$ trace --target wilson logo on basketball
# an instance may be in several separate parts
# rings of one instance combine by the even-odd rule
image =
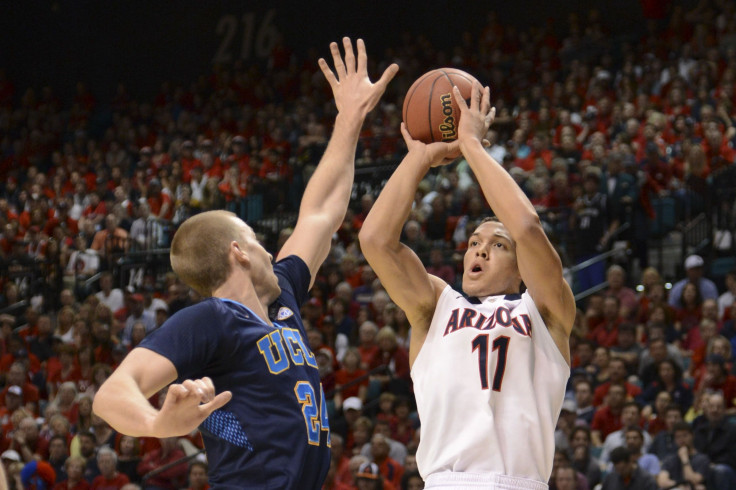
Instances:
[[[443,116],[445,116],[443,121],[439,126],[439,130],[442,136],[442,141],[452,140],[456,139],[457,135],[453,108],[452,105],[451,93],[440,95]]]

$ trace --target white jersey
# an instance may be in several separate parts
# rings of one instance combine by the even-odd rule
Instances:
[[[555,343],[529,294],[491,296],[480,300],[469,298],[447,286],[441,294],[425,341],[411,370],[421,427],[421,437],[416,457],[419,471],[425,481],[430,475],[446,472],[485,474],[490,473],[533,480],[546,484],[551,474],[554,451],[554,430],[560,413],[570,369]]]

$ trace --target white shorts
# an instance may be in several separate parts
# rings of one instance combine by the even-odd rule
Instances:
[[[424,489],[460,490],[471,489],[504,490],[514,490],[518,489],[539,490],[548,490],[548,485],[540,481],[491,473],[440,472],[429,475],[426,480]]]

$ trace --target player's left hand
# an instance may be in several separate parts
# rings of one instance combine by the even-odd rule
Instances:
[[[337,42],[330,43],[330,49],[332,54],[335,72],[331,70],[324,58],[319,58],[318,63],[325,77],[332,89],[338,111],[342,113],[350,111],[356,111],[362,119],[372,110],[380,99],[390,81],[399,70],[398,65],[394,63],[387,67],[379,80],[375,84],[370,81],[367,71],[367,55],[363,39],[357,39],[357,61],[350,38],[343,37],[343,44],[345,55],[343,60]]]
[[[490,126],[495,118],[496,110],[490,103],[490,87],[487,86],[483,88],[478,82],[474,82],[472,89],[470,101],[470,106],[466,103],[457,87],[453,87],[453,91],[456,102],[461,112],[460,119],[458,125],[458,141],[462,142],[467,140],[474,139],[479,141],[485,144],[483,137],[485,136]]]
[[[160,438],[176,436],[184,436],[199,426],[211,413],[220,408],[230,401],[232,395],[229,390],[216,395],[213,383],[210,378],[206,377],[196,380],[186,380],[180,384],[173,384],[169,386],[165,400],[154,422],[155,436]]]
[[[409,152],[422,153],[422,158],[429,166],[434,167],[446,165],[454,161],[460,154],[459,142],[456,140],[449,142],[438,142],[426,144],[418,140],[413,139],[409,133],[403,121],[401,124],[401,132]]]

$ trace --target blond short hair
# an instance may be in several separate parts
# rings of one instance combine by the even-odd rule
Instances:
[[[212,295],[213,291],[223,284],[227,279],[231,271],[229,259],[229,247],[231,242],[242,240],[238,228],[233,219],[236,215],[230,212],[219,210],[198,214],[184,221],[177,231],[172,242],[170,254],[171,265],[174,271],[183,282],[203,296],[207,297]]]

